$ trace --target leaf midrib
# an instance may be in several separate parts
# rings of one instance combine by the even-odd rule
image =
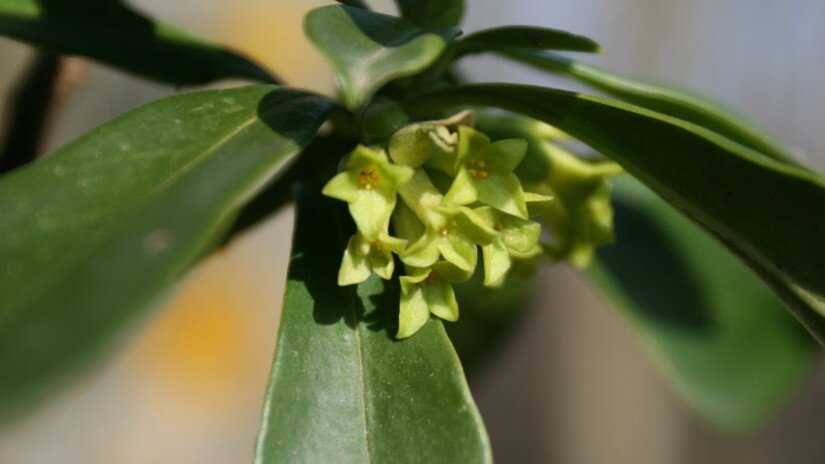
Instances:
[[[357,310],[358,304],[357,285],[349,285],[347,288],[347,293],[350,299],[350,310],[352,314],[353,320],[354,341],[356,345],[356,349],[359,372],[358,380],[360,397],[365,452],[368,464],[373,462],[371,453],[366,394],[366,384],[364,363],[363,340],[361,335],[360,320]],[[346,235],[341,228],[341,221],[335,221],[336,227],[335,227],[340,243],[345,246],[347,240]]]

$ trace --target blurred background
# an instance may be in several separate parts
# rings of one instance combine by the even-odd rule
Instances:
[[[28,464],[237,463],[250,462],[275,339],[291,234],[291,211],[284,211],[212,256],[184,283],[172,301],[94,371],[33,414],[0,432],[0,463]],[[497,463],[825,463],[825,364],[821,363],[791,404],[759,431],[743,436],[726,435],[707,427],[679,404],[620,314],[579,273],[564,265],[542,270],[532,308],[488,368],[471,377],[471,386],[489,430]],[[800,157],[821,170],[825,167],[825,91],[825,4],[820,0],[587,0],[510,0],[468,0],[467,32],[498,25],[526,24],[560,28],[593,37],[607,49],[607,54],[583,59],[631,76],[673,83],[724,103],[798,149]],[[177,0],[136,0],[131,3],[154,16],[240,50],[270,67],[288,83],[331,95],[334,91],[327,66],[301,36],[301,18],[308,9],[330,2],[299,0]],[[77,60],[72,63],[76,83],[53,125],[48,151],[140,104],[171,94],[176,90]],[[461,67],[471,80],[519,82],[576,87],[503,60],[483,57],[467,59]],[[31,57],[31,48],[0,38],[0,100],[5,102]],[[390,2],[371,2],[378,10],[391,11]]]

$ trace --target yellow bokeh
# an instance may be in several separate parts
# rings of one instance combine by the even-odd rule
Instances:
[[[262,257],[276,254],[271,234],[264,230],[244,237],[209,258],[181,287],[176,295],[142,334],[128,356],[136,362],[140,375],[154,385],[168,398],[189,404],[193,412],[205,408],[215,415],[215,408],[260,407],[262,388],[266,381],[277,324],[261,324],[262,320],[275,320],[281,303],[260,290],[282,286],[286,255],[278,268],[277,263],[265,262]],[[211,32],[214,40],[243,52],[273,71],[286,83],[300,83],[300,87],[327,94],[333,94],[333,83],[327,66],[302,35],[302,16],[310,9],[328,3],[320,1],[255,2],[247,8],[227,8],[217,13]],[[279,282],[261,280],[261,275],[268,275]],[[273,266],[283,274],[272,277]]]
[[[227,9],[213,28],[214,38],[219,42],[241,51],[274,72],[286,84],[330,95],[334,92],[330,69],[321,56],[310,44],[303,34],[303,16],[311,9],[331,2],[313,1],[271,1],[257,2],[246,9]]]

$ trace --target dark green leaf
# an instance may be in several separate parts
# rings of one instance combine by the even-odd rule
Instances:
[[[528,86],[489,84],[445,89],[417,99],[418,111],[431,111],[449,104],[465,105],[474,104],[495,106],[545,121],[576,137],[618,162],[630,173],[724,243],[759,274],[818,339],[825,344],[825,279],[822,275],[825,251],[820,241],[825,234],[825,179],[806,170],[777,162],[715,133],[690,123],[619,102],[565,91]]]
[[[337,2],[342,4],[345,5],[357,8],[365,9],[369,10],[369,8],[367,4],[361,0],[336,0]]]
[[[403,17],[409,21],[423,28],[431,30],[437,30],[459,25],[464,14],[464,0],[395,0]]]
[[[796,391],[810,370],[818,350],[769,290],[748,269],[721,246],[644,187],[627,176],[618,180],[614,193],[616,243],[600,249],[596,263],[590,273],[627,315],[645,341],[676,390],[702,416],[727,429],[740,430],[754,427],[779,410]]]
[[[637,105],[702,126],[777,160],[797,164],[793,154],[781,145],[748,122],[724,109],[718,105],[683,91],[656,84],[637,81],[604,70],[597,67],[554,54],[514,48],[503,48],[496,50],[501,54],[527,63],[543,69],[563,73],[595,88]]]
[[[36,400],[50,383],[76,371],[117,336],[125,326],[139,317],[150,303],[220,241],[239,209],[307,143],[324,119],[331,104],[319,97],[272,86],[255,86],[240,89],[195,93],[169,98],[132,111],[47,157],[0,178],[0,319],[0,417],[6,416],[27,400]]]
[[[466,54],[493,51],[500,51],[512,48],[528,50],[554,50],[584,52],[601,52],[602,50],[599,44],[586,37],[559,30],[539,27],[525,26],[508,26],[484,30],[471,34],[457,41],[454,45],[456,58]]]
[[[446,46],[446,41],[438,34],[428,33],[409,23],[394,17],[351,7],[332,5],[313,10],[307,16],[305,22],[306,34],[331,65],[343,101],[348,108],[354,110],[366,104],[377,90],[385,84],[395,79],[416,74],[426,68],[438,58]]]
[[[399,293],[397,281],[383,281],[374,277],[357,286],[338,287],[336,283],[339,262],[352,227],[342,204],[323,198],[313,190],[299,191],[296,228],[277,349],[264,409],[263,422],[257,445],[256,463],[267,463],[482,463],[491,462],[489,443],[482,423],[468,390],[459,362],[440,321],[433,318],[414,337],[401,341],[393,339],[397,324]]]
[[[76,1],[54,0],[0,0],[0,34],[8,36],[59,53],[85,56],[133,73],[161,81],[179,85],[204,84],[221,78],[245,78],[266,82],[274,82],[274,78],[252,62],[226,49],[199,39],[137,13],[120,2],[112,0],[86,0]]]

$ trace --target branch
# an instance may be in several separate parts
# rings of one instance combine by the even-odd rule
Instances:
[[[16,90],[9,106],[10,120],[0,153],[0,174],[10,171],[35,159],[41,152],[44,140],[44,135],[58,95],[64,61],[59,55],[42,51],[37,53]]]

